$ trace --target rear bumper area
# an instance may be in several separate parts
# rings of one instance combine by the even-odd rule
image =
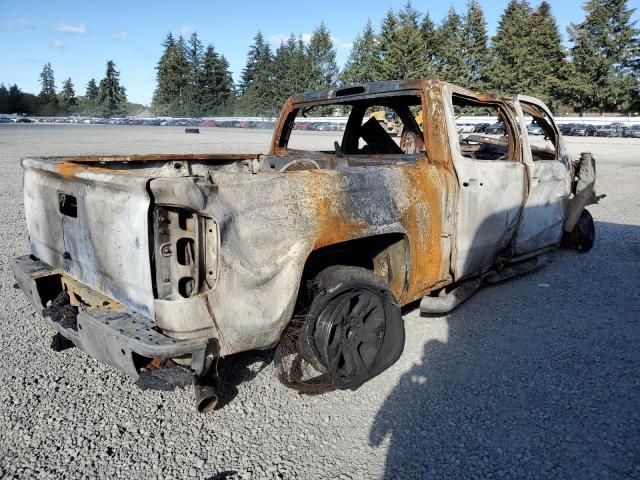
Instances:
[[[90,306],[83,303],[74,292],[68,292],[70,296],[74,296],[80,303],[77,309],[68,305],[57,312],[54,301],[68,288],[69,283],[77,283],[58,270],[32,256],[23,256],[15,259],[13,265],[15,277],[19,285],[39,314],[43,315],[52,328],[82,350],[98,360],[121,370],[134,378],[138,377],[139,369],[152,359],[163,359],[180,357],[187,355],[191,355],[191,367],[196,375],[204,375],[208,370],[217,349],[215,341],[204,337],[188,339],[177,339],[169,337],[156,330],[154,320],[128,310],[122,305],[83,285],[81,287],[92,300]]]

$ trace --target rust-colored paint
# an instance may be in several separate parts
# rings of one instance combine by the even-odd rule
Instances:
[[[91,172],[111,174],[131,174],[134,172],[130,170],[115,170],[103,167],[98,167],[91,165],[85,165],[78,163],[75,161],[63,161],[57,164],[57,171],[61,176],[69,178],[75,176],[79,172],[87,171]]]
[[[70,277],[62,271],[58,269],[57,273],[61,274],[61,282],[64,290],[69,294],[70,300],[70,304],[76,306],[89,306],[93,308],[100,308],[105,307],[117,312],[124,311],[125,306],[111,298],[103,295],[94,289],[88,287]]]
[[[435,166],[428,165],[426,160],[421,160],[415,164],[403,167],[403,173],[406,180],[410,204],[409,208],[402,214],[402,223],[408,234],[410,252],[409,287],[402,299],[403,305],[421,297],[441,280],[442,262],[448,260],[442,258],[441,240],[442,228],[442,207],[439,193],[443,187],[439,182]]]
[[[312,198],[317,199],[314,203],[316,226],[314,249],[357,238],[368,228],[367,224],[360,221],[349,221],[344,208],[344,192],[329,189],[335,184],[323,171],[311,171],[309,175],[311,182],[309,186],[313,194]]]
[[[442,101],[442,85],[438,82],[427,82],[424,92],[423,103],[424,118],[427,120],[424,124],[425,147],[429,157],[429,163],[434,164],[453,173],[453,166],[451,160],[451,152],[446,126],[446,118],[445,106]]]

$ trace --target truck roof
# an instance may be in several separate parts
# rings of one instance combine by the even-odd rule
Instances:
[[[295,95],[291,97],[291,102],[295,104],[308,103],[338,99],[347,101],[351,99],[365,99],[371,96],[377,96],[387,93],[395,93],[405,90],[414,90],[421,89],[427,81],[432,84],[442,84],[447,83],[435,80],[427,79],[412,79],[410,80],[396,80],[362,83],[328,89],[311,91]]]

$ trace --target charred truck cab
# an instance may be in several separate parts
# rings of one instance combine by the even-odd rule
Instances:
[[[584,207],[594,201],[595,166],[589,154],[574,163],[567,153],[561,135],[546,105],[531,97],[506,98],[474,93],[450,84],[429,80],[409,80],[365,84],[292,96],[283,107],[268,154],[151,155],[23,158],[25,210],[32,254],[15,259],[15,276],[24,293],[57,333],[59,346],[67,342],[136,378],[142,369],[173,362],[190,368],[198,380],[206,379],[215,357],[286,343],[290,354],[309,364],[318,375],[309,382],[354,389],[392,365],[401,355],[405,334],[399,307],[420,299],[423,312],[450,311],[484,282],[501,280],[541,265],[545,254],[563,243],[587,251],[593,243],[593,223]],[[342,138],[314,152],[298,144],[296,123],[311,111],[347,113],[348,119]],[[504,128],[504,136],[476,132],[458,135],[456,117],[463,113],[494,115]],[[381,110],[393,112],[400,127],[396,140],[371,114]],[[528,138],[526,125],[533,119],[544,131],[544,140]],[[291,370],[280,375],[286,383],[295,384]]]

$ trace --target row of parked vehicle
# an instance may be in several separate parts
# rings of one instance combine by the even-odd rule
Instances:
[[[456,123],[458,134],[471,133],[500,134],[504,134],[505,131],[503,123],[500,122],[496,123],[475,123],[477,124],[467,123],[462,124],[460,123]]]
[[[640,138],[640,124],[636,124],[628,126],[622,123],[614,123],[603,125],[569,123],[558,125],[562,135],[573,136],[623,137]],[[457,124],[458,133],[474,133],[496,134],[500,135],[504,134],[504,125],[500,122],[492,124],[481,123],[477,124]],[[540,126],[532,122],[527,129],[529,135],[542,135],[545,133]]]
[[[0,117],[0,123],[33,123],[33,120],[30,119],[25,117],[17,117],[13,118],[7,117]]]
[[[635,124],[630,126],[626,126],[621,123],[613,123],[606,125],[599,125],[581,124],[569,123],[558,126],[563,135],[574,136],[588,136],[611,137],[625,137],[640,138],[640,124]]]
[[[346,127],[346,123],[342,122],[298,122],[294,124],[294,130],[301,130],[324,131],[344,131]]]
[[[95,124],[130,125],[204,127],[239,128],[251,128],[274,129],[274,121],[194,119],[136,119],[114,118],[48,117],[30,118],[22,116],[14,117],[0,116],[0,123],[72,123]],[[572,123],[558,125],[562,135],[573,136],[623,137],[640,138],[640,124],[626,126],[622,123],[613,123],[605,125],[600,125]],[[495,123],[457,123],[457,130],[459,134],[478,133],[501,135],[505,134],[504,125],[500,122]],[[309,122],[297,122],[293,128],[297,130],[326,131],[344,131],[347,123],[332,121],[325,121]],[[536,123],[531,123],[527,128],[529,135],[543,135],[543,130]]]

